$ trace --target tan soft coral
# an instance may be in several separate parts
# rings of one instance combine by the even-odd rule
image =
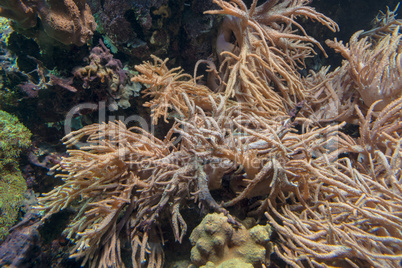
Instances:
[[[376,105],[375,110],[381,110],[389,103],[401,96],[402,80],[399,78],[402,74],[402,61],[400,53],[401,48],[400,43],[402,36],[399,32],[399,27],[391,34],[387,34],[374,44],[369,39],[367,36],[360,39],[359,38],[363,31],[359,31],[352,36],[348,45],[343,45],[342,42],[332,41],[327,41],[327,44],[341,54],[347,61],[346,63],[349,74],[353,80],[355,87],[367,108],[380,99],[383,101]]]
[[[373,105],[366,118],[360,113],[360,129],[361,137],[356,140],[349,139],[339,142],[348,146],[349,157],[330,161],[326,157],[308,162],[304,161],[293,161],[293,165],[298,171],[298,176],[306,181],[304,191],[309,193],[293,204],[286,204],[280,208],[275,208],[271,203],[269,212],[265,214],[280,236],[281,242],[275,247],[275,251],[285,262],[294,267],[306,267],[308,263],[314,263],[313,268],[330,263],[335,266],[342,267],[356,266],[361,267],[399,267],[402,259],[402,234],[401,221],[402,188],[399,180],[401,172],[401,135],[402,131],[400,110],[402,105],[402,97],[386,106],[376,121],[371,118]]]
[[[310,100],[313,112],[311,119],[322,123],[334,120],[340,121],[344,120],[351,123],[358,124],[358,116],[353,106],[358,105],[364,114],[375,103],[373,107],[375,112],[374,116],[392,102],[402,96],[402,82],[400,78],[402,74],[401,39],[400,26],[402,21],[395,18],[396,7],[393,12],[388,9],[386,13],[381,12],[374,22],[374,28],[366,32],[358,31],[352,36],[347,44],[336,40],[327,40],[326,44],[344,57],[341,67],[329,73],[329,67],[322,68],[318,73],[312,72],[308,77],[303,78],[305,86],[315,89],[314,97]]]
[[[220,67],[223,83],[221,89],[227,97],[236,97],[237,101],[251,104],[271,116],[284,115],[298,102],[306,98],[309,94],[303,84],[298,69],[304,66],[304,60],[314,54],[313,45],[317,45],[323,51],[321,45],[313,38],[308,36],[300,24],[296,22],[295,17],[302,16],[317,21],[334,31],[338,29],[337,24],[329,18],[307,6],[308,1],[302,0],[268,1],[259,6],[255,0],[249,9],[242,1],[233,1],[213,0],[222,10],[207,11],[206,14],[222,14],[227,15],[222,25],[217,41],[217,51],[220,55]],[[303,35],[295,34],[295,29],[299,30]],[[231,42],[231,36],[235,37],[235,42]]]
[[[93,33],[96,29],[97,25],[95,22],[88,4],[83,0],[67,0],[63,1],[57,0],[49,0],[51,1],[39,0],[30,1],[24,0],[5,0],[0,3],[0,15],[15,20],[19,26],[25,29],[34,28],[37,24],[37,17],[40,18],[43,29],[48,36],[66,45],[74,44],[80,46],[88,42],[92,37]]]
[[[189,112],[188,106],[189,104],[189,97],[197,105],[204,109],[211,110],[211,100],[208,98],[215,96],[211,90],[208,87],[199,85],[195,83],[191,75],[184,73],[181,67],[170,69],[167,66],[168,59],[162,60],[155,56],[152,56],[154,63],[146,62],[140,65],[134,66],[139,73],[139,75],[132,78],[132,82],[139,82],[148,86],[143,92],[145,97],[149,96],[152,99],[144,104],[145,107],[150,107],[151,109],[153,120],[153,124],[157,124],[158,118],[163,116],[165,122],[167,122],[168,113],[173,110],[181,117],[188,116]]]
[[[134,267],[141,267],[141,262],[147,259],[150,266],[153,262],[159,268],[163,262],[163,252],[160,247],[160,235],[156,229],[160,210],[166,206],[170,210],[176,238],[181,240],[186,228],[178,211],[182,197],[187,193],[187,183],[181,181],[185,175],[191,171],[174,164],[176,155],[179,161],[187,161],[172,144],[169,136],[164,140],[159,140],[143,130],[136,128],[127,129],[123,123],[119,122],[105,124],[94,124],[72,133],[65,137],[64,141],[67,146],[72,146],[80,142],[84,142],[80,150],[68,150],[69,156],[63,158],[61,162],[53,168],[64,173],[58,175],[65,183],[50,192],[40,199],[40,210],[47,211],[45,218],[65,208],[73,202],[82,199],[84,200],[78,214],[71,222],[65,230],[67,237],[75,241],[75,245],[71,251],[71,256],[83,259],[83,264],[89,262],[91,267],[110,267],[111,263],[116,267],[122,267],[123,263],[120,254],[120,244],[128,242],[132,250],[132,262]],[[124,232],[129,236],[122,240],[120,234]]]

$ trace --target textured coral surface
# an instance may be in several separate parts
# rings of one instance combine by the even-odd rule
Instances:
[[[3,240],[8,233],[8,229],[16,222],[20,207],[23,203],[22,200],[27,187],[24,179],[19,168],[18,158],[22,150],[30,146],[30,140],[31,134],[28,129],[19,122],[17,118],[3,111],[0,111],[0,212],[0,241]]]
[[[79,46],[85,44],[92,36],[97,26],[94,20],[90,9],[85,0],[67,0],[63,1],[55,0],[36,0],[32,1],[20,0],[4,0],[0,2],[0,16],[7,17],[17,22],[18,26],[26,30],[35,27],[39,18],[41,22],[40,24],[47,36],[56,40],[64,44],[74,44]],[[41,37],[38,33],[35,37]]]
[[[205,267],[227,267],[231,265],[239,267],[243,264],[247,267],[262,267],[262,263],[266,264],[271,252],[270,236],[272,231],[269,225],[257,225],[248,230],[243,224],[237,225],[229,223],[229,219],[222,214],[214,213],[205,216],[200,225],[195,228],[191,234],[190,239],[193,246],[191,253],[191,261],[198,266]]]

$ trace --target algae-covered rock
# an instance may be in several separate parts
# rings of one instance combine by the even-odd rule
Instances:
[[[19,122],[18,118],[3,111],[0,111],[0,169],[4,168],[8,165],[18,165],[18,158],[22,150],[30,146],[30,141],[31,133],[24,125]]]
[[[266,265],[269,261],[269,255],[271,252],[271,244],[269,239],[271,234],[271,230],[269,225],[262,226],[258,225],[248,229],[243,225],[234,225],[229,222],[227,217],[222,214],[213,213],[206,216],[200,224],[195,228],[190,237],[193,247],[191,251],[191,260],[195,265],[203,267],[221,267],[262,267],[262,264]]]
[[[19,170],[16,169],[12,171],[6,170],[8,171],[1,170],[0,173],[0,232],[0,241],[3,241],[6,236],[7,236],[9,228],[14,224],[17,218],[20,206],[22,205],[23,195],[27,187],[24,178]]]
[[[8,233],[9,228],[14,224],[17,218],[19,209],[22,203],[23,197],[27,187],[24,179],[18,166],[18,158],[22,150],[30,145],[30,138],[31,134],[29,130],[19,122],[17,118],[3,111],[0,111],[0,241],[2,241]]]

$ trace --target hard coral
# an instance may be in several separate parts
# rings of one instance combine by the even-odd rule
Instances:
[[[129,98],[138,95],[141,87],[139,83],[131,82],[129,77],[130,71],[123,68],[123,65],[119,59],[114,58],[110,51],[100,39],[100,44],[93,48],[88,59],[88,65],[74,69],[74,76],[82,81],[82,85],[83,89],[90,89],[96,94],[98,94],[99,100],[106,99],[111,110],[117,110],[118,106],[124,108],[128,108],[130,105]]]
[[[95,22],[90,9],[85,0],[66,0],[62,1],[58,0],[48,0],[45,2],[41,1],[37,2],[38,14],[45,31],[48,35],[64,44],[74,44],[80,46],[88,42],[92,37],[93,33],[96,29],[97,24]]]
[[[262,267],[262,264],[266,264],[271,250],[270,236],[272,231],[269,225],[262,226],[258,225],[248,229],[243,225],[234,225],[230,223],[228,218],[222,214],[213,213],[205,216],[200,225],[195,228],[190,236],[190,240],[193,246],[191,253],[191,259],[193,263],[199,266],[206,265],[205,267],[217,267],[227,261],[236,259],[247,266],[247,263],[251,267]]]
[[[74,44],[80,46],[88,42],[92,36],[97,26],[94,20],[90,9],[85,0],[67,0],[63,1],[55,0],[36,0],[32,1],[22,0],[2,0],[0,3],[0,16],[7,17],[16,21],[19,27],[26,30],[37,26],[37,18],[39,17],[41,21],[41,26],[48,36],[66,45]]]

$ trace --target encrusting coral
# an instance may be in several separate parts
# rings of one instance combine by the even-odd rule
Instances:
[[[252,265],[249,267],[260,267],[269,262],[270,248],[271,250],[270,236],[272,231],[269,225],[262,226],[258,225],[248,229],[243,225],[234,226],[229,223],[227,217],[222,214],[213,213],[206,216],[202,221],[193,231],[190,237],[190,240],[193,246],[192,250],[191,259],[194,264],[204,267],[217,267],[226,261],[236,259],[240,262],[245,264]]]
[[[64,232],[75,244],[70,255],[90,263],[91,267],[124,267],[120,246],[129,243],[133,267],[162,267],[164,259],[162,245],[161,219],[169,218],[176,241],[183,241],[187,226],[180,209],[191,201],[225,215],[227,229],[239,228],[239,222],[226,209],[246,200],[250,201],[244,211],[260,219],[264,214],[279,238],[273,245],[275,254],[288,265],[294,267],[397,267],[402,259],[402,188],[400,184],[401,171],[401,114],[402,100],[398,80],[389,88],[400,72],[399,27],[390,19],[391,26],[378,26],[370,37],[354,36],[348,47],[336,42],[329,43],[347,59],[344,65],[332,73],[325,68],[304,78],[297,70],[303,67],[305,58],[313,54],[313,45],[321,47],[294,19],[299,16],[308,17],[336,30],[337,24],[307,5],[307,0],[268,1],[258,7],[254,0],[249,10],[241,0],[213,0],[221,8],[207,13],[227,15],[217,42],[220,62],[210,64],[210,74],[215,76],[216,85],[204,86],[198,84],[200,79],[183,73],[180,68],[167,69],[166,61],[154,57],[154,64],[147,62],[135,67],[140,74],[132,79],[147,85],[144,93],[152,99],[145,105],[151,108],[154,124],[162,115],[165,121],[174,118],[174,123],[163,139],[158,139],[145,130],[137,127],[128,128],[120,121],[89,125],[68,135],[62,140],[69,148],[68,153],[55,168],[65,183],[40,198],[40,208],[44,213],[44,219],[78,201],[82,204],[78,212]],[[223,196],[222,205],[215,201],[209,190],[224,189],[223,176],[230,179],[229,186],[234,195]],[[349,134],[345,121],[349,120],[359,128],[359,134]],[[371,85],[384,87],[382,92],[374,91]],[[318,103],[331,112],[327,116]],[[226,38],[232,32],[235,40]],[[334,112],[341,107],[340,115]]]

